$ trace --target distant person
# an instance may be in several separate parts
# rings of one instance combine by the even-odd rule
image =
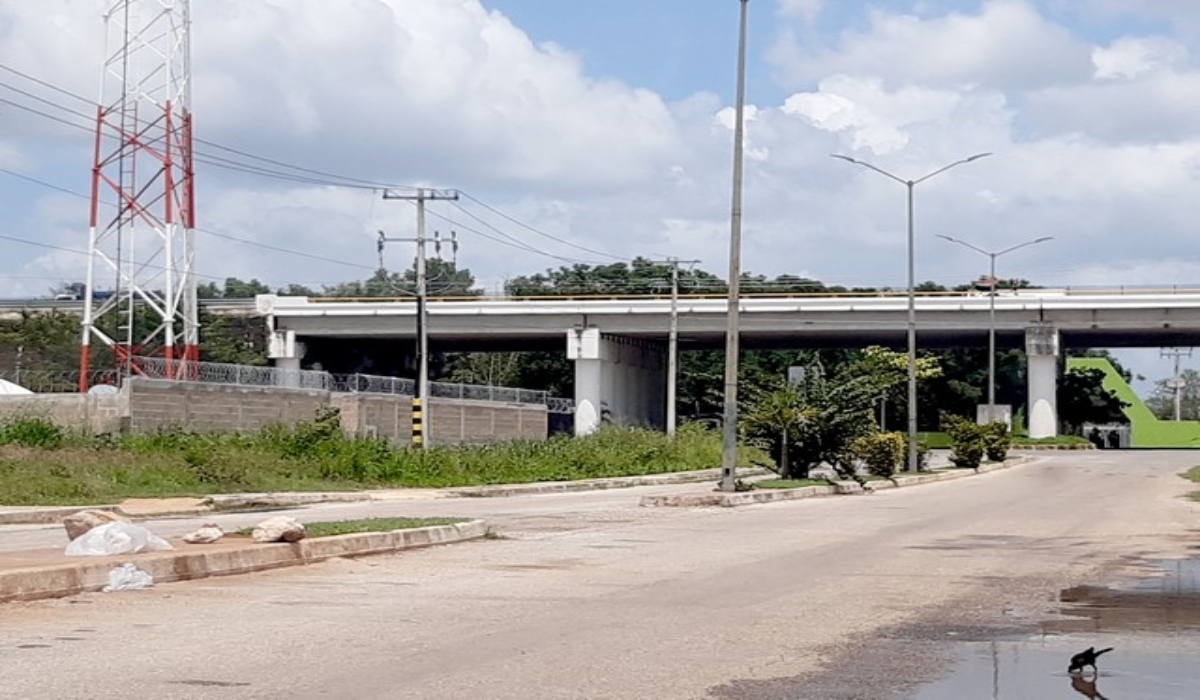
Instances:
[[[1119,431],[1113,430],[1108,433],[1108,447],[1111,449],[1119,449],[1121,446],[1120,436]]]
[[[1097,449],[1104,449],[1104,440],[1098,428],[1093,427],[1087,436],[1089,440]]]

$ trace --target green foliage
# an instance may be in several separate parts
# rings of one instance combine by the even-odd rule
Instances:
[[[783,383],[768,390],[758,389],[749,398],[747,409],[741,414],[741,427],[747,436],[758,439],[767,445],[772,455],[776,456],[779,473],[786,478],[792,475],[790,464],[791,437],[799,433],[804,423],[816,415],[815,408],[803,406],[803,395],[798,387],[790,383]]]
[[[1193,369],[1185,369],[1180,372],[1179,401],[1181,420],[1190,421],[1200,420],[1200,372]],[[1173,420],[1175,416],[1175,405],[1176,389],[1171,377],[1156,381],[1151,396],[1145,400],[1145,404],[1155,416],[1161,420]]]
[[[52,449],[60,447],[63,443],[65,436],[63,431],[59,426],[47,419],[38,417],[16,416],[5,420],[0,426],[0,444]]]
[[[1061,436],[1042,438],[1030,438],[1026,436],[1017,435],[1013,435],[1011,439],[1012,444],[1017,445],[1062,445],[1066,446],[1083,445],[1091,445],[1090,441],[1086,438],[1081,436],[1061,435]]]
[[[850,445],[850,452],[865,464],[869,473],[874,476],[889,478],[904,464],[907,451],[907,442],[904,435],[892,432],[890,433],[875,433],[857,438]]]
[[[1002,421],[993,421],[981,427],[981,435],[984,445],[985,454],[988,460],[994,462],[1003,462],[1006,458],[1011,445],[1011,437],[1007,425]]]
[[[1105,389],[1103,385],[1105,375],[1103,370],[1095,368],[1072,368],[1061,375],[1057,392],[1057,406],[1059,418],[1065,428],[1064,432],[1077,435],[1081,434],[1083,423],[1117,423],[1128,421],[1122,409],[1131,405],[1121,400],[1114,391]]]
[[[817,486],[828,485],[828,481],[821,479],[781,479],[772,479],[754,482],[756,487],[762,489],[788,489],[801,488],[809,486]]]
[[[985,454],[984,428],[959,416],[948,414],[943,414],[942,419],[943,428],[950,437],[952,444],[952,453],[949,460],[957,467],[964,468],[977,469],[981,463]]]
[[[740,426],[748,437],[763,440],[781,449],[784,443],[780,427],[786,425],[786,471],[779,472],[782,478],[806,478],[812,468],[823,463],[830,465],[850,479],[854,473],[854,458],[850,450],[851,443],[857,438],[875,431],[872,407],[876,394],[876,386],[870,377],[847,371],[833,379],[827,378],[819,363],[808,368],[803,381],[792,386],[778,386],[772,391],[756,394],[760,403],[748,411],[749,421]]]
[[[117,501],[131,497],[159,497],[242,491],[331,490],[383,487],[448,487],[579,479],[676,472],[717,467],[721,462],[722,436],[697,424],[683,424],[674,439],[654,430],[609,427],[583,439],[569,437],[478,446],[434,446],[427,451],[393,447],[382,440],[347,438],[336,425],[336,413],[324,412],[311,421],[288,429],[276,427],[251,435],[191,433],[166,429],[153,434],[68,442],[60,448],[0,446],[0,502],[15,505],[80,504]],[[749,446],[738,453],[740,466],[770,464],[769,456]]]
[[[321,294],[328,297],[361,298],[384,297],[415,297],[417,287],[415,269],[409,268],[401,272],[389,272],[384,269],[378,270],[367,280],[348,282],[324,287]],[[426,275],[427,293],[431,296],[480,296],[481,290],[475,288],[475,279],[470,270],[457,268],[456,263],[430,256],[426,262]]]
[[[389,532],[399,530],[449,525],[465,522],[463,518],[373,518],[367,519],[340,521],[325,521],[308,523],[304,525],[307,537],[313,538],[370,532]]]

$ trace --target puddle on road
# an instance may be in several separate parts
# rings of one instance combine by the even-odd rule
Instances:
[[[1200,692],[1200,560],[1171,560],[1144,563],[1146,577],[1121,587],[1082,586],[1061,591],[1062,618],[1044,623],[1039,637],[958,644],[959,661],[951,675],[922,689],[912,700],[960,700],[964,698],[988,698],[992,700],[1023,700],[1036,697],[1087,698],[1094,700],[1194,700]],[[1100,659],[1099,675],[1075,679],[1065,672],[1071,655],[1092,646],[1115,648]]]

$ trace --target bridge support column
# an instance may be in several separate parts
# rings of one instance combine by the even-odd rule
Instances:
[[[1059,352],[1059,336],[1056,328],[1044,326],[1026,328],[1026,347],[1028,394],[1028,433],[1030,438],[1038,438],[1057,437],[1057,418],[1056,396],[1057,384],[1057,360]]]
[[[567,332],[567,352],[575,367],[575,435],[580,436],[592,433],[604,423],[661,427],[665,425],[665,364],[662,350],[653,344],[627,338],[604,335],[596,327],[573,328]]]

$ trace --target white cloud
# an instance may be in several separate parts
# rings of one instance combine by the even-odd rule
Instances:
[[[1100,79],[1135,78],[1154,71],[1168,70],[1187,62],[1189,58],[1189,53],[1186,47],[1174,41],[1159,37],[1123,37],[1108,47],[1098,47],[1093,50],[1093,62],[1095,66],[1095,76]]]
[[[779,7],[778,12],[781,17],[788,18],[798,18],[806,22],[811,22],[817,19],[826,6],[826,0],[779,0]]]
[[[605,187],[654,174],[656,158],[667,158],[680,147],[666,106],[654,93],[585,77],[577,56],[554,46],[537,47],[499,12],[488,12],[475,0],[354,0],[351,4],[306,0],[274,0],[251,3],[224,0],[196,10],[196,109],[200,131],[221,138],[299,139],[326,161],[342,162],[395,179],[450,172],[469,165],[480,177],[507,182],[553,182],[562,187]]]
[[[835,73],[878,77],[892,85],[921,84],[954,87],[981,84],[1005,88],[1025,88],[1073,80],[1090,73],[1089,47],[1064,28],[1046,19],[1027,0],[987,0],[977,14],[954,12],[929,18],[874,9],[869,12],[870,25],[867,31],[843,31],[832,46],[812,49],[798,44],[793,33],[784,32],[770,52],[783,82],[798,89]]]

